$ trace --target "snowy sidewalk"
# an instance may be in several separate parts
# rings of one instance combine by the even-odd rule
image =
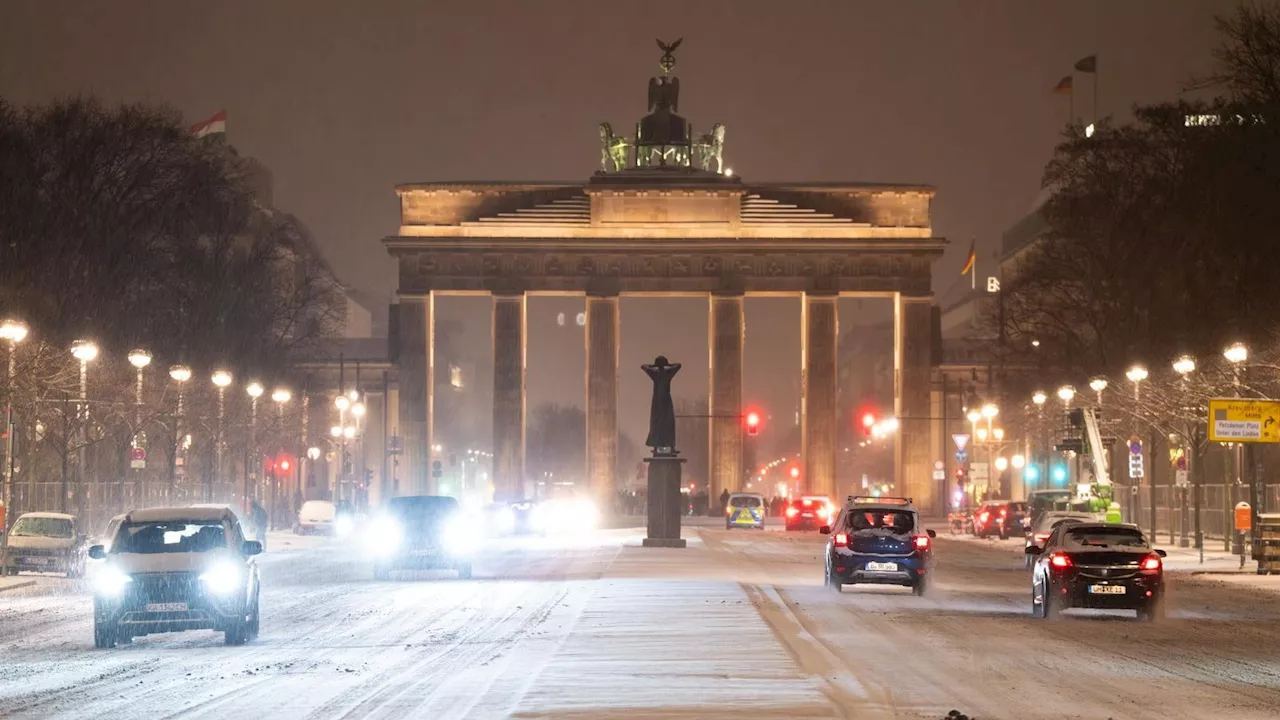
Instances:
[[[12,576],[0,577],[0,592],[26,587],[34,585],[36,581],[34,577]]]

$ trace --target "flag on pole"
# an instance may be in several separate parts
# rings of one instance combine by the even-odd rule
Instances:
[[[1074,66],[1075,70],[1082,73],[1096,73],[1097,69],[1097,60],[1096,55],[1090,55],[1078,61]]]
[[[961,273],[962,276],[972,273],[974,271],[976,263],[976,239],[971,241],[971,248],[967,257],[967,259]]]
[[[222,110],[215,114],[207,120],[192,126],[190,130],[191,134],[197,139],[213,134],[225,134],[226,130],[226,111]]]
[[[1073,90],[1073,77],[1070,75],[1065,76],[1054,86],[1053,91],[1054,94],[1071,94]]]

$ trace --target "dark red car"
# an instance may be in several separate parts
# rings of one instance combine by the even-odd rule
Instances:
[[[788,502],[784,511],[785,530],[789,531],[794,530],[816,530],[825,525],[830,525],[835,518],[835,507],[826,496],[803,496]]]
[[[1027,517],[1027,503],[1020,501],[993,501],[982,504],[974,513],[972,521],[974,535],[980,538],[984,538],[996,535],[1002,539],[1006,539],[1012,535],[1021,535],[1023,531],[1023,519]]]

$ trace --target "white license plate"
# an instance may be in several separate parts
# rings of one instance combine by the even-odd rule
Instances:
[[[150,603],[145,606],[146,612],[180,612],[187,611],[188,607],[187,603]]]
[[[56,558],[52,557],[26,557],[21,559],[24,564],[35,565],[54,565],[56,562]]]
[[[899,569],[897,563],[887,562],[867,562],[865,568],[867,571],[890,572],[895,572]]]
[[[411,551],[410,555],[414,557],[429,557],[437,555],[437,550],[433,548],[431,549],[419,549]]]
[[[1121,595],[1126,594],[1127,588],[1122,585],[1089,585],[1088,592],[1092,594],[1111,595]]]

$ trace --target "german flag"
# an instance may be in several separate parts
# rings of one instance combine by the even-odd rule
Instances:
[[[1054,86],[1053,91],[1054,94],[1071,94],[1073,90],[1073,79],[1072,75],[1065,76]]]
[[[976,263],[976,239],[971,241],[971,248],[964,266],[961,273],[962,276],[969,274],[973,271]]]

